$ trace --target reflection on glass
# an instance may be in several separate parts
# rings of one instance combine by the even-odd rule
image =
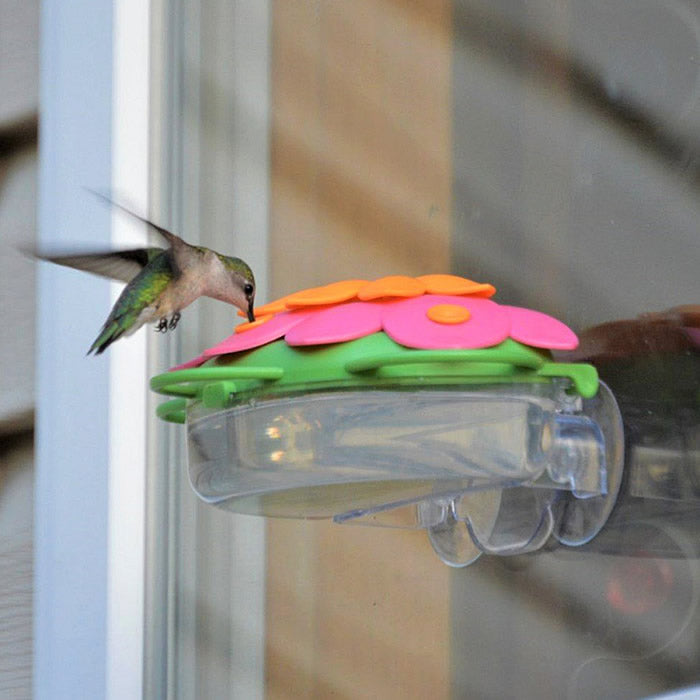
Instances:
[[[625,424],[626,447],[625,477],[618,503],[602,536],[594,546],[604,551],[632,554],[637,546],[640,552],[668,556],[685,556],[685,552],[662,537],[659,543],[649,530],[651,523],[671,523],[685,531],[695,544],[696,556],[700,556],[700,511],[697,506],[700,495],[700,311],[700,305],[686,305],[663,312],[647,313],[636,319],[604,323],[581,333],[581,345],[570,357],[595,364],[601,376],[615,393]]]

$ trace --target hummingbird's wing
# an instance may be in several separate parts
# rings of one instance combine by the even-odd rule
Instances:
[[[172,247],[176,254],[178,250],[190,246],[184,240],[167,229],[136,213],[132,210],[107,196],[93,190],[87,190],[109,205],[113,206],[137,220],[140,221],[162,236],[168,244]]]
[[[128,283],[138,275],[144,267],[164,251],[162,248],[153,247],[93,253],[73,253],[53,255],[38,253],[32,253],[38,258],[61,265],[77,269]]]

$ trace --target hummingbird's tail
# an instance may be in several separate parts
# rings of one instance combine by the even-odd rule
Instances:
[[[110,345],[122,336],[126,332],[126,328],[116,320],[109,319],[103,327],[98,336],[92,344],[86,355],[94,354],[98,355],[105,351]]]
[[[131,335],[142,325],[144,321],[138,309],[129,309],[124,311],[120,304],[117,303],[102,328],[98,336],[93,343],[88,351],[88,355],[92,353],[98,355],[105,351],[109,346],[124,335]]]
[[[89,349],[88,353],[100,354],[122,336],[132,334],[145,323],[152,320],[158,307],[157,301],[172,281],[173,277],[169,253],[159,255],[140,272],[124,289],[115,303],[97,338]]]

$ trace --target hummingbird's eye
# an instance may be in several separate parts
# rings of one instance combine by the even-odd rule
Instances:
[[[244,293],[248,296],[252,295],[252,294],[254,290],[253,285],[249,283],[246,283],[244,287]]]

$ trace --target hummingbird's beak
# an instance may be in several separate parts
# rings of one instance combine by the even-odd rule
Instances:
[[[255,317],[253,309],[253,300],[252,297],[249,301],[249,303],[247,311],[247,317],[249,322],[253,322],[255,321]]]

